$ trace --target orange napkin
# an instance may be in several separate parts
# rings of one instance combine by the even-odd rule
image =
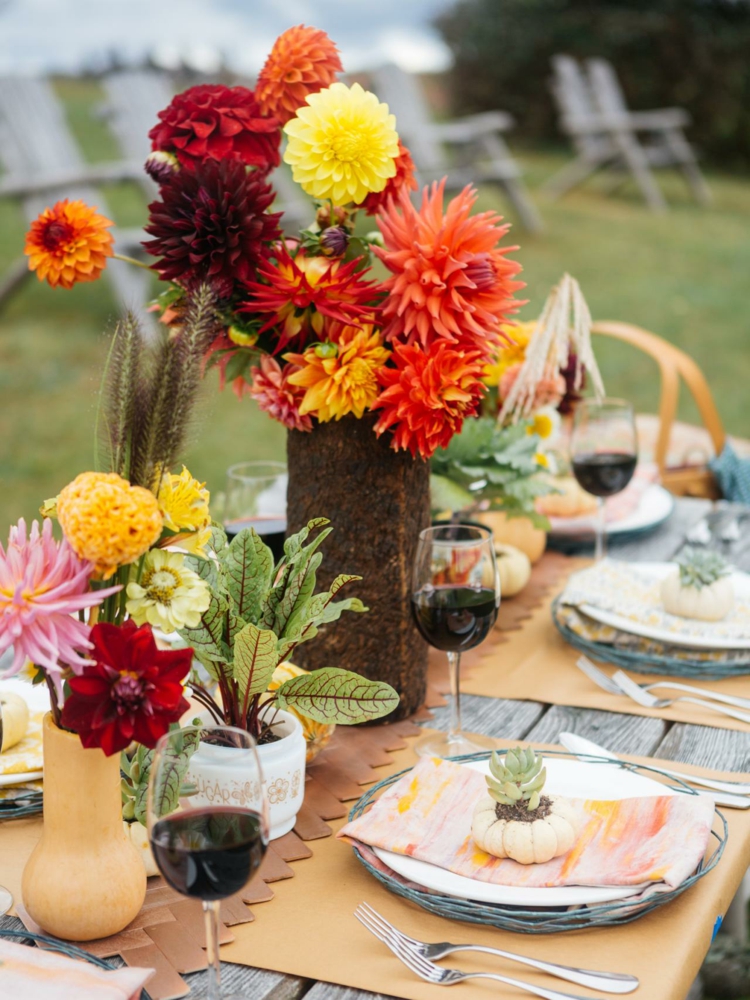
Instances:
[[[142,989],[155,970],[131,967],[112,970],[105,970],[83,961],[75,960],[61,954],[0,939],[0,1000],[18,1000],[21,996],[38,1000],[138,1000]]]
[[[570,852],[543,864],[523,865],[508,859],[498,859],[477,848],[470,834],[474,806],[487,793],[484,774],[470,768],[435,758],[425,758],[385,792],[368,812],[346,825],[337,835],[356,846],[367,845],[413,857],[463,876],[494,884],[533,887],[572,885],[609,886],[677,887],[693,873],[706,851],[714,815],[713,800],[704,796],[675,795],[599,801],[572,800],[580,815],[579,837]]]

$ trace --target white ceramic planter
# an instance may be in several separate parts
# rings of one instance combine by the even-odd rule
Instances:
[[[279,711],[276,717],[282,721],[273,730],[283,737],[276,742],[259,746],[258,752],[269,804],[270,839],[274,840],[289,832],[293,827],[304,797],[306,745],[300,722],[289,713]],[[243,756],[230,748],[201,744],[200,749],[192,756],[186,781],[197,786],[194,802],[209,805],[251,807],[259,803],[259,789],[256,782],[243,773]]]

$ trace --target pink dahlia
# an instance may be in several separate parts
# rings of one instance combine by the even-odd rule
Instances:
[[[300,370],[299,366],[291,364],[285,365],[283,369],[271,355],[263,355],[259,366],[252,369],[253,382],[250,390],[259,407],[288,428],[303,431],[312,431],[312,422],[309,415],[300,415],[299,409],[305,395],[305,389],[290,383],[289,376]]]
[[[0,655],[13,645],[15,658],[5,676],[18,674],[27,659],[45,670],[59,689],[61,685],[61,669],[65,664],[78,674],[88,662],[79,651],[93,648],[89,638],[89,627],[72,616],[82,609],[99,604],[103,598],[118,591],[119,586],[93,592],[88,589],[92,564],[77,558],[66,539],[58,544],[53,537],[51,520],[45,521],[41,533],[35,520],[28,535],[24,518],[10,529],[7,550],[0,543]]]

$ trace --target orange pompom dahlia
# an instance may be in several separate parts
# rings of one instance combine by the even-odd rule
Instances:
[[[304,387],[306,391],[299,411],[301,415],[312,414],[322,422],[338,419],[352,412],[358,420],[374,402],[378,394],[377,372],[388,360],[390,353],[383,345],[381,336],[370,324],[362,329],[348,325],[339,331],[336,343],[330,342],[311,347],[302,355],[290,353],[284,356],[286,360],[300,367],[287,379],[292,385]]]
[[[113,236],[106,230],[114,223],[80,200],[72,201],[67,199],[57,202],[52,208],[46,208],[31,225],[27,234],[24,252],[29,258],[29,269],[35,271],[39,280],[47,280],[50,286],[69,289],[79,282],[89,282],[97,279],[106,265],[106,259],[113,255]]]
[[[367,215],[374,215],[384,209],[391,198],[395,198],[402,190],[407,191],[416,190],[418,186],[416,178],[416,168],[409,150],[399,139],[398,144],[399,153],[395,160],[396,173],[393,177],[389,178],[384,189],[379,192],[370,192],[362,204]]]
[[[483,352],[458,350],[445,340],[434,342],[427,352],[418,345],[397,345],[391,359],[396,366],[380,368],[378,378],[383,389],[372,408],[383,410],[374,428],[378,436],[390,429],[393,433],[392,447],[396,450],[409,450],[415,458],[418,452],[424,459],[429,459],[439,447],[446,447],[452,436],[460,431],[465,418],[475,415],[486,388],[481,380],[484,366]]]
[[[356,325],[366,317],[371,318],[375,282],[363,280],[362,272],[357,270],[359,259],[347,263],[322,256],[309,257],[300,248],[292,258],[286,245],[280,244],[276,253],[276,264],[268,262],[258,267],[258,274],[265,282],[251,282],[246,285],[248,297],[238,311],[250,314],[270,314],[260,332],[275,328],[279,341],[273,353],[277,353],[296,337],[303,345],[311,335],[321,336],[326,318],[337,320],[344,324]]]
[[[383,283],[390,293],[383,306],[385,340],[419,343],[426,348],[438,337],[467,349],[478,349],[488,354],[495,343],[507,338],[501,327],[522,304],[512,297],[525,283],[513,280],[522,266],[506,256],[518,247],[499,247],[498,242],[508,231],[508,225],[499,225],[501,217],[489,211],[470,216],[477,197],[476,191],[468,186],[450,202],[443,214],[445,180],[424,189],[421,207],[417,210],[410,202],[407,190],[402,189],[397,199],[389,204],[378,218],[385,246],[373,249],[393,275]]]
[[[343,69],[336,46],[324,31],[303,25],[298,25],[287,30],[278,37],[257,79],[255,94],[263,114],[273,116],[283,125],[293,117],[309,95],[329,86]]]

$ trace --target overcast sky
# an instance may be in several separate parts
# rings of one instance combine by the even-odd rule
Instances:
[[[325,29],[339,46],[346,70],[355,70],[394,60],[410,71],[440,70],[450,63],[449,53],[429,22],[436,13],[450,4],[451,0],[0,0],[0,73],[70,71],[98,64],[108,52],[116,51],[126,61],[135,61],[147,54],[156,52],[166,62],[184,55],[209,70],[219,54],[236,70],[253,73],[259,69],[276,36],[291,25],[303,23]]]

